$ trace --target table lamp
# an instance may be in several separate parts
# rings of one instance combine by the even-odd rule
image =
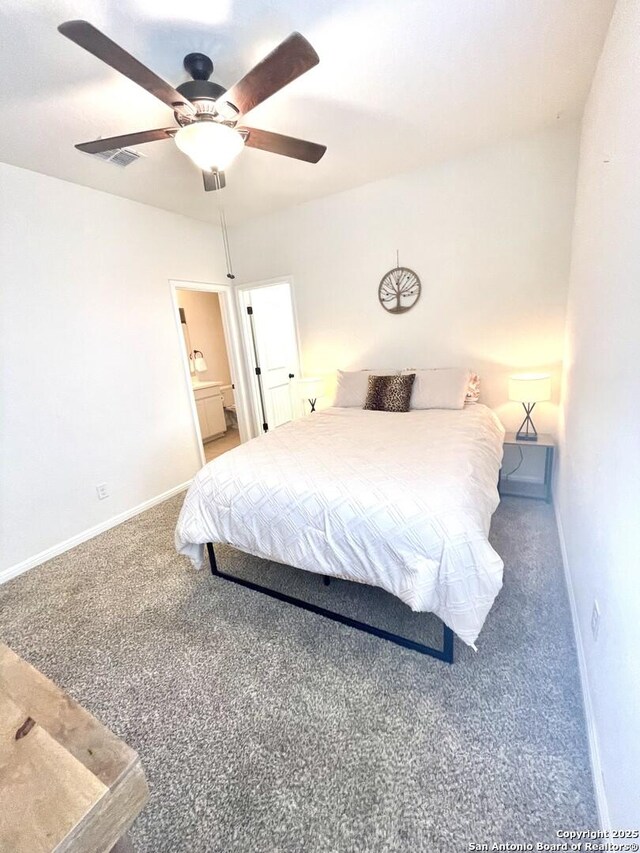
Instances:
[[[308,400],[310,407],[310,412],[313,413],[316,409],[316,405],[317,399],[323,395],[323,381],[319,378],[314,378],[311,377],[298,380],[298,386],[302,399]]]
[[[509,378],[509,397],[511,401],[521,402],[525,410],[526,415],[516,434],[516,440],[537,441],[538,435],[530,415],[536,403],[551,400],[551,382],[549,374],[530,374],[517,374]]]

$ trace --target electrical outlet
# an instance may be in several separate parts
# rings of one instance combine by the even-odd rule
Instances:
[[[99,500],[103,500],[109,497],[109,493],[108,488],[106,483],[101,483],[96,486],[96,490],[97,494]]]
[[[597,600],[594,600],[591,619],[591,625],[592,635],[595,642],[598,638],[600,619],[600,611],[599,606]]]

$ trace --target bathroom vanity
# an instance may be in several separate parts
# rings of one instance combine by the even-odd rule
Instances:
[[[222,436],[227,430],[224,408],[224,402],[221,389],[223,383],[218,381],[193,381],[192,386],[195,399],[197,412],[203,442]]]

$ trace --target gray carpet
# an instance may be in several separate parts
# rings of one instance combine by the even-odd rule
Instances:
[[[456,641],[457,662],[451,667],[191,569],[172,550],[173,528],[182,497],[174,499],[0,587],[0,637],[71,694],[140,753],[151,788],[151,800],[130,833],[137,851],[248,851],[457,853],[473,842],[552,842],[558,828],[593,828],[596,822],[575,651],[552,509],[539,502],[515,498],[504,499],[493,520],[491,539],[506,563],[505,584],[480,636],[478,654]],[[436,619],[411,614],[384,592],[338,582],[324,589],[320,579],[220,548],[221,567],[277,582],[319,601],[427,640],[437,637]]]

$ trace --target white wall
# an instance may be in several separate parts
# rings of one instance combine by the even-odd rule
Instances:
[[[592,88],[583,122],[568,312],[564,402],[564,436],[561,448],[557,503],[576,608],[612,827],[637,829],[640,813],[640,281],[640,65],[637,54],[640,41],[640,0],[619,0]],[[602,611],[599,637],[595,642],[589,628],[594,598]]]
[[[470,365],[483,375],[483,400],[498,410],[508,427],[516,428],[521,420],[522,407],[507,402],[507,375],[515,370],[550,369],[558,402],[577,159],[578,128],[571,124],[517,139],[426,170],[383,180],[238,226],[232,231],[232,249],[238,278],[244,282],[293,274],[304,364],[307,374],[327,374],[338,368]],[[377,289],[382,275],[394,265],[398,247],[401,262],[419,273],[424,289],[415,309],[403,315],[388,315],[378,304]],[[555,430],[557,405],[540,405],[537,426],[544,430]]]
[[[209,225],[100,192],[5,165],[0,165],[0,400],[0,572],[188,480],[200,465],[168,280],[225,281],[224,261],[217,231]],[[98,502],[95,485],[106,481],[112,496]]]
[[[202,223],[45,176],[0,165],[0,240],[2,381],[1,542],[0,572],[188,480],[199,463],[172,313],[168,279],[226,281],[217,230]],[[507,374],[515,369],[547,367],[557,375],[564,319],[569,235],[574,192],[576,128],[568,125],[512,141],[430,169],[371,184],[235,228],[231,240],[240,281],[251,281],[293,273],[306,373],[330,372],[339,367],[469,364],[483,373],[483,400],[497,408],[509,426],[517,426],[520,414],[517,405],[505,403]],[[419,305],[405,316],[386,315],[377,302],[377,283],[394,261],[398,247],[403,262],[419,271],[424,287]],[[555,408],[549,404],[537,417],[540,429],[553,429]],[[96,499],[95,484],[106,482],[112,495],[102,503]]]
[[[224,385],[231,384],[231,374],[224,333],[220,302],[220,298],[217,293],[178,289],[177,296],[179,306],[184,309],[192,347],[202,352],[207,364],[207,370],[197,375],[198,381],[222,381]]]

